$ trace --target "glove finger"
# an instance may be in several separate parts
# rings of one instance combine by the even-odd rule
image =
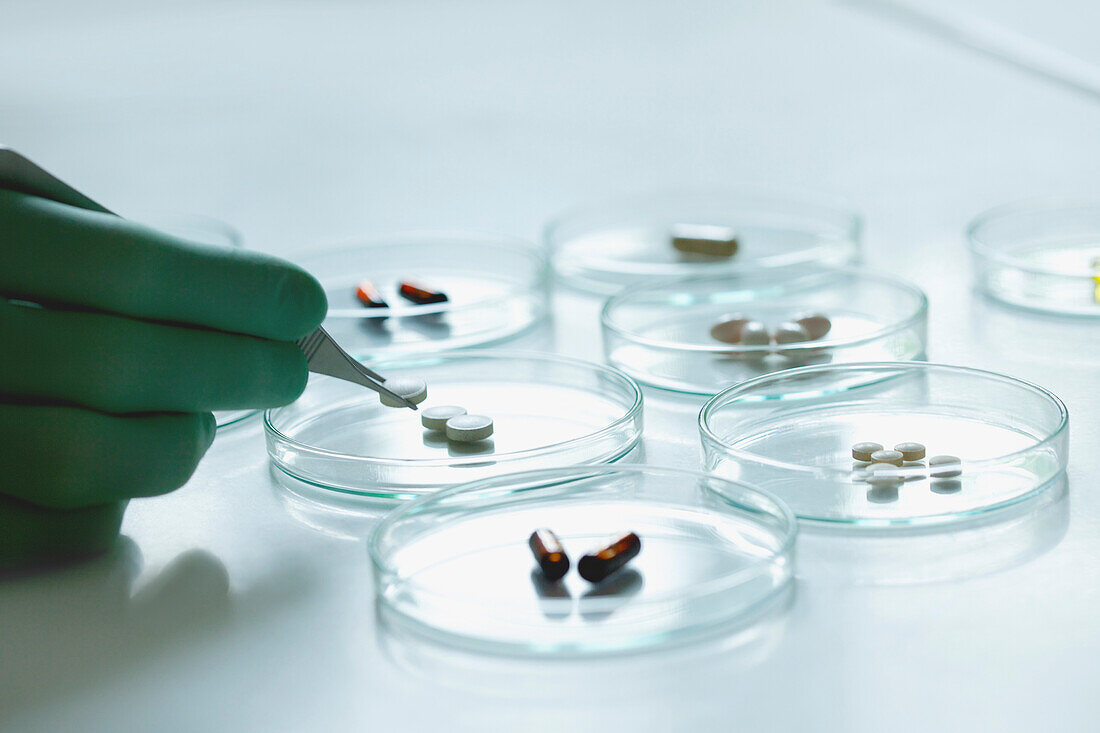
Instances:
[[[0,495],[0,571],[100,554],[110,548],[117,538],[126,504],[118,502],[69,510],[57,510],[40,507]]]
[[[10,298],[93,308],[152,320],[184,323],[279,340],[294,341],[315,329],[324,316],[327,306],[324,291],[312,276],[292,264],[252,251],[194,244],[123,219],[16,192],[0,191],[0,235],[4,251],[4,264],[0,271],[0,293]]]
[[[0,302],[0,343],[20,345],[11,358],[0,360],[0,395],[11,401],[38,403],[63,402],[115,413],[166,411],[183,412],[269,407],[290,403],[303,391],[308,375],[305,357],[294,344],[205,329],[186,328],[99,313],[51,310]]]
[[[216,427],[211,413],[168,413],[121,417],[65,406],[43,406],[0,404],[0,494],[47,508],[70,509],[100,505],[132,498],[166,493],[185,484],[213,440]]]

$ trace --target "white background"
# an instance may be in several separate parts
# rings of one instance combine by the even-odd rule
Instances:
[[[929,356],[938,361],[989,368],[1038,382],[1060,395],[1071,409],[1070,497],[1001,533],[941,537],[911,547],[838,540],[830,550],[868,563],[832,567],[802,546],[803,575],[790,609],[722,644],[589,664],[529,664],[451,654],[388,635],[376,627],[365,542],[373,518],[322,511],[292,501],[270,475],[258,420],[222,433],[190,484],[171,496],[131,503],[117,552],[74,569],[0,583],[0,728],[16,730],[588,730],[1085,731],[1100,728],[1100,501],[1095,490],[1100,469],[1100,324],[1030,316],[973,297],[962,232],[973,215],[1000,202],[1051,192],[1099,193],[1100,109],[1096,100],[847,5],[822,2],[396,2],[156,2],[104,0],[97,2],[0,2],[0,138],[115,210],[180,208],[226,219],[244,230],[248,246],[289,256],[356,235],[403,228],[468,227],[537,237],[540,225],[561,208],[595,197],[648,187],[752,181],[808,186],[850,198],[867,216],[866,262],[916,280],[932,298]],[[1100,64],[1095,38],[1100,12],[1092,3],[971,0],[952,4]],[[700,459],[693,404],[647,393],[645,453],[649,462],[696,467]],[[596,301],[558,296],[554,344],[565,353],[600,359]]]

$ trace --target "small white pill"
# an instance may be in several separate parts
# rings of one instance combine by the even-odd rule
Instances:
[[[461,415],[448,419],[445,426],[447,439],[459,442],[475,442],[489,437],[493,434],[494,426],[491,418],[481,415]]]
[[[794,320],[808,332],[811,340],[818,340],[824,337],[831,329],[831,321],[825,316],[819,313],[802,314]]]
[[[778,325],[774,337],[777,344],[784,344],[799,343],[811,340],[810,335],[806,328],[799,324],[794,322],[785,322]]]
[[[862,442],[853,445],[851,449],[851,453],[854,460],[864,462],[870,462],[872,453],[883,450],[884,446],[880,444],[872,442]]]
[[[427,386],[424,380],[416,378],[392,378],[384,381],[384,386],[389,390],[415,404],[423,402],[427,396]],[[382,404],[389,407],[405,407],[405,403],[394,400],[381,392],[379,396]]]
[[[458,406],[449,406],[437,406],[424,409],[421,413],[421,421],[423,426],[427,429],[441,431],[445,430],[447,421],[452,418],[466,414],[466,409]]]
[[[757,346],[770,344],[771,338],[770,334],[766,326],[761,321],[751,321],[743,325],[740,344],[750,346]]]
[[[750,323],[750,319],[740,314],[731,314],[722,316],[710,329],[710,334],[714,339],[733,344],[741,342],[742,332],[746,324]]]
[[[933,456],[928,461],[930,469],[930,475],[934,478],[952,478],[961,475],[961,461],[958,457],[947,455]]]
[[[895,445],[894,450],[902,454],[904,461],[917,461],[923,459],[926,455],[926,447],[922,444],[914,442],[906,442]]]
[[[873,452],[870,457],[873,462],[878,463],[890,464],[895,466],[900,467],[904,461],[903,454],[896,450],[881,450]]]

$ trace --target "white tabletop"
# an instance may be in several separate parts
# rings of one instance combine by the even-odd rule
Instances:
[[[801,574],[790,607],[724,641],[678,651],[577,664],[537,664],[449,653],[377,629],[364,537],[376,517],[322,510],[292,500],[272,478],[258,420],[222,432],[189,485],[169,496],[131,503],[117,552],[77,567],[0,584],[0,728],[15,730],[797,730],[1095,730],[1100,712],[1100,494],[1094,490],[1100,473],[1100,323],[1036,317],[999,308],[972,295],[962,230],[973,215],[999,202],[1055,191],[1098,192],[1100,106],[1091,98],[850,6],[817,2],[261,2],[0,2],[0,138],[115,210],[166,208],[203,212],[239,225],[251,247],[288,255],[358,234],[405,228],[461,227],[536,236],[541,223],[560,208],[589,198],[648,187],[750,181],[808,186],[849,197],[867,216],[866,261],[919,282],[931,298],[930,359],[998,370],[1040,383],[1061,396],[1072,411],[1069,496],[994,533],[939,537],[932,546],[869,546],[843,537],[827,549],[801,547]],[[976,1],[955,4],[1087,57],[1094,49],[1095,8],[1082,0],[1035,4]],[[700,467],[694,402],[648,392],[644,452],[649,463]],[[554,328],[526,343],[600,360],[596,300],[559,294]],[[829,551],[859,562],[829,563]]]

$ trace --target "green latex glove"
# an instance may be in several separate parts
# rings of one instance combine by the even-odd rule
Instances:
[[[102,551],[115,540],[128,499],[165,493],[185,484],[215,436],[214,410],[270,407],[290,403],[302,392],[307,378],[306,360],[293,341],[316,329],[327,309],[324,291],[312,277],[293,265],[258,253],[192,244],[122,219],[23,194],[0,190],[0,427],[0,569]],[[45,306],[38,308],[11,301],[28,301]]]

